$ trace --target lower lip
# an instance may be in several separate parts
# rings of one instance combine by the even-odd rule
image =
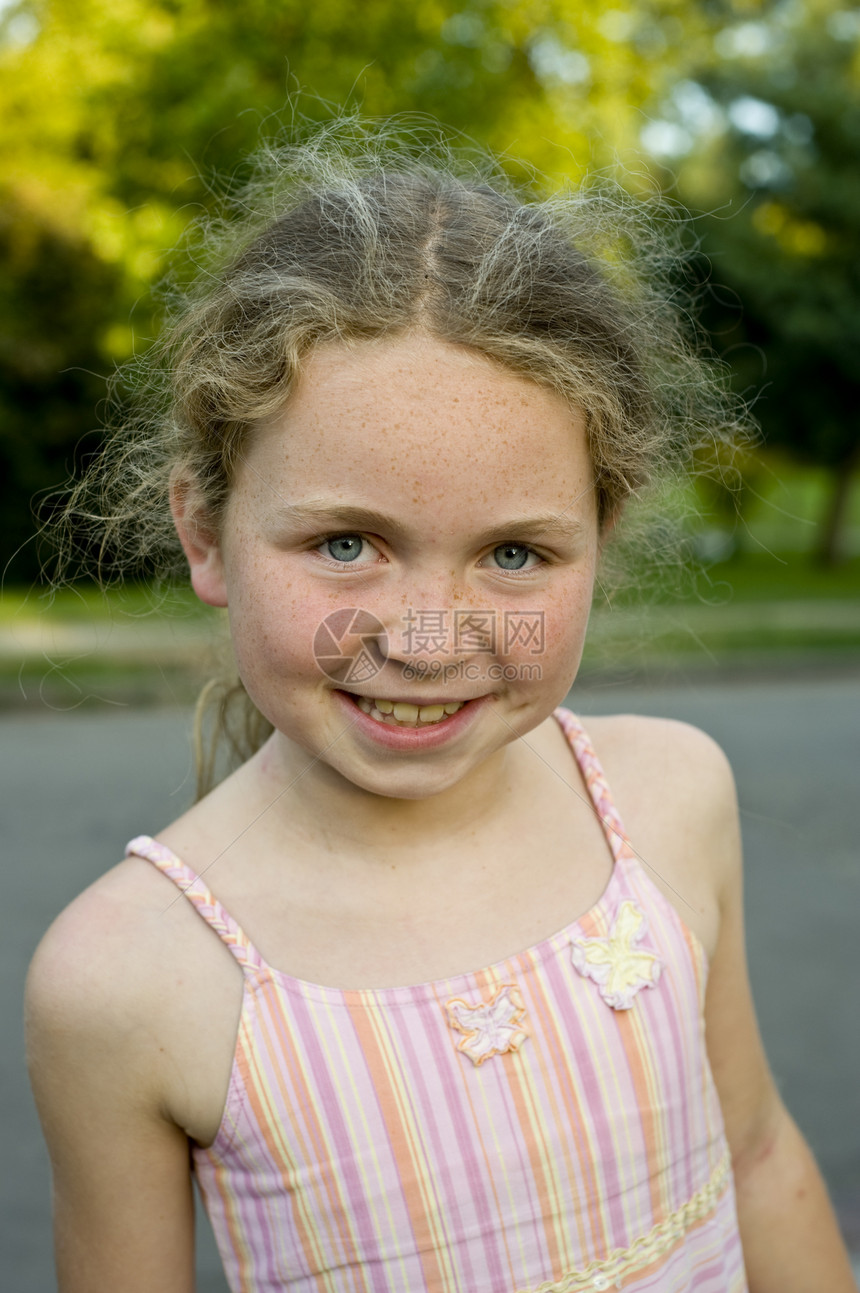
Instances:
[[[347,693],[336,691],[336,695],[347,712],[355,730],[367,735],[378,745],[401,752],[422,751],[437,747],[460,734],[474,722],[479,712],[491,699],[488,695],[467,702],[457,712],[435,723],[412,727],[401,727],[376,720],[363,712]]]

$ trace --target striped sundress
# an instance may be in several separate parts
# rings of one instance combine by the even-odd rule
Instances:
[[[553,936],[484,970],[408,987],[348,991],[304,982],[270,967],[198,876],[165,847],[144,835],[127,846],[171,878],[227,946],[245,973],[244,999],[229,1090],[220,1128],[211,1147],[192,1146],[194,1168],[233,1293],[548,1293],[616,1289],[639,1293],[743,1293],[746,1289],[727,1142],[704,1045],[703,1006],[707,962],[700,943],[640,865],[625,836],[597,758],[577,718],[561,709],[555,715],[568,738],[614,857],[613,873],[601,898],[586,914]]]

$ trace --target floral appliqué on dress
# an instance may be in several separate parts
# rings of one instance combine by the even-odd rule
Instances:
[[[489,1001],[472,1006],[460,999],[452,999],[445,1004],[451,1026],[464,1035],[457,1044],[457,1049],[465,1054],[478,1066],[492,1056],[517,1050],[526,1039],[529,1033],[521,1024],[525,1011],[515,985],[501,985]]]
[[[579,973],[595,981],[608,1005],[618,1010],[630,1009],[635,996],[642,987],[655,987],[663,967],[660,958],[654,953],[636,947],[648,929],[646,918],[633,901],[625,900],[620,907],[608,937],[575,940],[572,945],[572,961]]]

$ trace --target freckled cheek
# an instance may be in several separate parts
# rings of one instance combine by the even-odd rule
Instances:
[[[543,629],[543,647],[541,652],[544,668],[551,672],[555,670],[564,673],[573,665],[578,664],[584,642],[590,605],[590,597],[579,593],[577,595],[555,599],[544,606]]]
[[[301,597],[296,583],[276,578],[264,568],[253,572],[253,578],[244,578],[239,574],[229,601],[231,634],[241,676],[263,674],[271,667],[297,666],[303,649],[308,653],[308,641],[313,641],[313,631],[306,626],[309,612],[305,601]]]
[[[322,676],[314,660],[314,637],[320,624],[331,610],[330,600],[323,596],[308,596],[300,581],[286,581],[274,578],[255,581],[253,589],[231,603],[231,620],[237,665],[246,685],[277,676],[280,680],[291,677]]]
[[[578,616],[563,619],[550,619],[545,625],[545,653],[548,661],[556,662],[560,668],[565,668],[572,657],[578,658],[584,642],[586,625],[584,619]]]

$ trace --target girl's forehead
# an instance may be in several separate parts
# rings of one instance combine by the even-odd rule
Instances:
[[[507,497],[534,511],[565,507],[572,497],[591,493],[592,473],[583,415],[551,391],[466,348],[420,335],[371,343],[320,346],[306,358],[298,385],[282,414],[271,421],[256,445],[259,455],[256,470],[265,476],[281,475],[281,487],[294,498],[338,495],[378,499],[380,494],[407,507],[458,497],[462,506],[488,507]]]
[[[343,431],[347,424],[356,438],[360,432],[389,441],[410,440],[412,449],[422,442],[446,451],[488,440],[512,443],[527,433],[534,437],[539,428],[548,427],[565,451],[585,443],[584,414],[568,405],[558,394],[474,351],[420,334],[348,346],[340,344],[321,345],[307,356],[291,400],[273,425],[290,434],[308,430],[320,438]]]
[[[566,408],[558,396],[476,350],[442,340],[421,332],[413,332],[399,337],[378,339],[351,344],[325,343],[315,348],[304,358],[294,400],[318,399],[328,391],[336,391],[340,397],[360,399],[379,390],[399,394],[405,399],[431,391],[445,395],[468,394],[474,398],[492,400],[513,399],[521,403],[556,401]]]

